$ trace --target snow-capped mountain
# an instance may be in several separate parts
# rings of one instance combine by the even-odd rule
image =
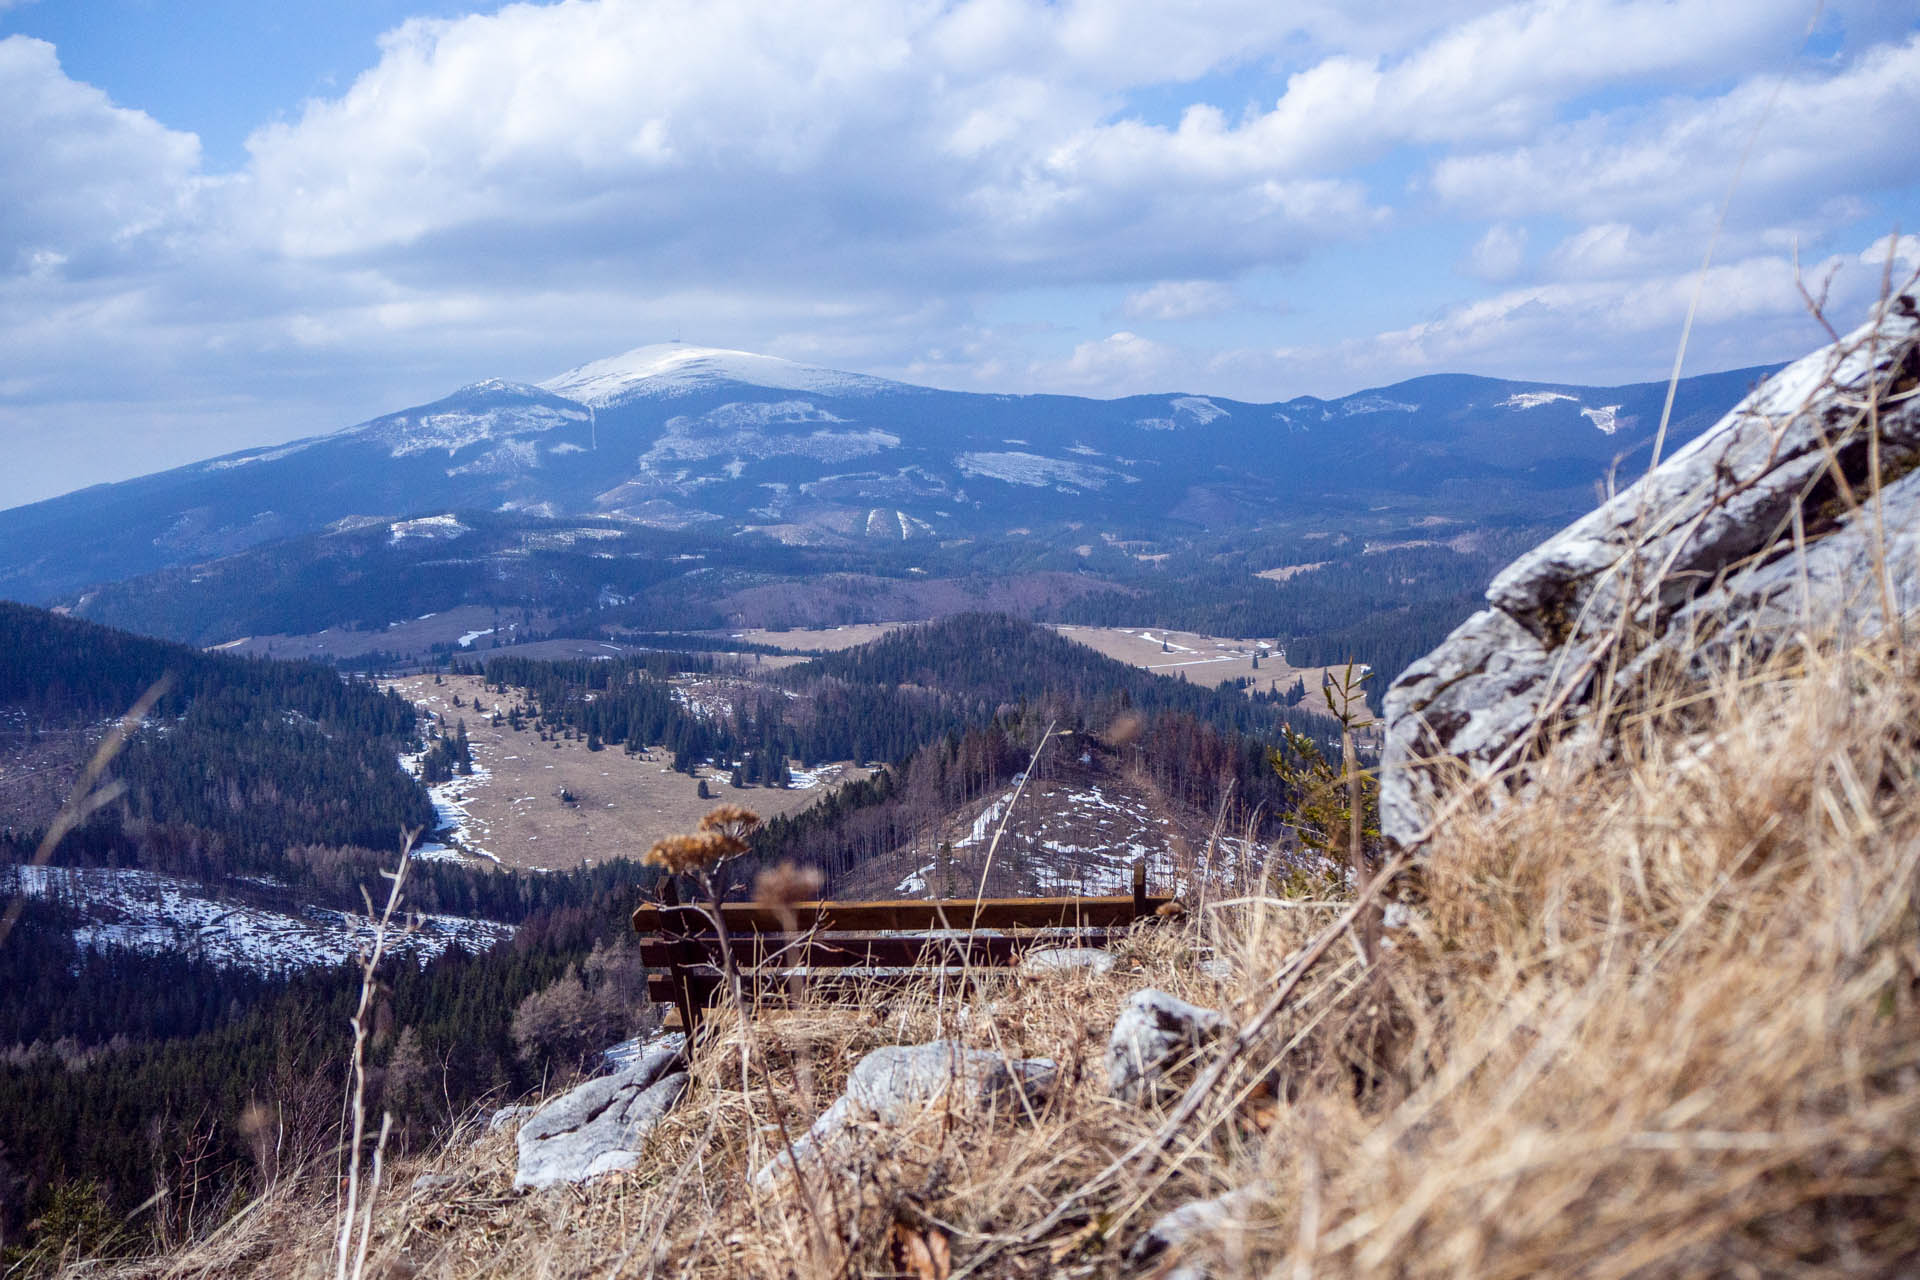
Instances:
[[[758,531],[787,543],[952,536],[1086,520],[1125,521],[1129,527],[1232,527],[1272,519],[1325,527],[1352,511],[1388,508],[1457,519],[1566,518],[1590,506],[1594,487],[1621,458],[1629,469],[1654,432],[1664,388],[1657,384],[1602,389],[1442,375],[1329,401],[1308,397],[1261,405],[1191,392],[1110,400],[947,392],[750,353],[664,343],[585,364],[534,385],[492,379],[331,434],[241,453],[0,513],[0,594],[28,601],[58,601],[89,585],[216,557],[289,536],[456,511],[503,511],[558,518],[601,517],[658,528]],[[1733,403],[1765,371],[1743,370],[1683,382],[1670,441],[1678,445]]]
[[[645,396],[683,395],[728,384],[778,390],[806,391],[826,395],[871,395],[915,389],[889,380],[805,365],[785,359],[747,352],[670,343],[649,345],[582,365],[539,383],[541,389],[597,409]]]

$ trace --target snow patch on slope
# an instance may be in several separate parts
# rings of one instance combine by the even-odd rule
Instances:
[[[206,887],[179,878],[137,869],[17,866],[0,870],[0,887],[32,897],[55,897],[77,908],[89,921],[73,930],[77,945],[97,950],[121,948],[149,954],[171,951],[197,954],[216,964],[268,973],[338,965],[356,959],[373,944],[374,928],[360,916],[306,904],[298,914],[209,897]],[[446,915],[409,917],[417,926],[409,933],[389,932],[387,947],[422,964],[456,946],[476,954],[512,937],[512,925]]]
[[[1064,484],[1089,489],[1101,489],[1115,480],[1133,481],[1133,477],[1123,475],[1108,468],[1017,451],[1007,452],[966,452],[955,456],[956,467],[965,475],[995,479],[1011,484],[1036,487]]]
[[[1624,406],[1617,404],[1593,408],[1584,408],[1580,410],[1582,416],[1588,419],[1593,426],[1604,434],[1612,435],[1624,425],[1618,416],[1618,411]]]
[[[1504,400],[1497,402],[1495,406],[1520,410],[1527,410],[1559,401],[1577,402],[1577,397],[1563,392],[1543,391],[1514,393]]]
[[[1198,396],[1184,396],[1173,399],[1170,403],[1175,414],[1190,417],[1196,421],[1198,425],[1205,425],[1220,418],[1229,416],[1226,410],[1220,408],[1207,398]]]
[[[1358,415],[1390,412],[1397,413],[1416,413],[1421,407],[1417,404],[1395,401],[1383,396],[1373,395],[1366,395],[1352,398],[1341,402],[1340,407],[1342,414],[1349,417]]]
[[[387,445],[391,456],[397,458],[444,449],[450,455],[472,445],[532,433],[545,433],[558,427],[588,421],[587,409],[532,402],[533,398],[546,399],[540,388],[494,380],[490,380],[459,389],[448,401],[477,396],[504,395],[529,398],[525,401],[474,408],[451,407],[400,413],[351,430],[351,434]]]
[[[674,417],[667,422],[663,436],[638,460],[643,470],[657,474],[673,463],[726,457],[732,478],[738,478],[746,460],[796,455],[824,462],[839,462],[899,447],[900,437],[878,429],[835,430],[823,425],[804,432],[796,429],[811,424],[840,424],[845,420],[804,400],[787,400],[771,403],[728,403],[702,415]]]
[[[472,530],[450,514],[445,514],[393,522],[389,527],[390,542],[396,544],[416,539],[435,541],[452,540],[468,533]]]

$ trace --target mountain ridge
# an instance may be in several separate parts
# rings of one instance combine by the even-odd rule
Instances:
[[[1326,528],[1354,510],[1404,507],[1410,515],[1552,518],[1578,513],[1615,460],[1647,445],[1664,383],[1612,388],[1434,374],[1332,400],[1304,396],[1264,405],[1199,393],[1161,393],[1112,399],[942,391],[745,352],[659,343],[577,366],[536,385],[492,378],[334,432],[233,454],[0,512],[0,596],[52,603],[90,585],[204,560],[349,521],[460,509],[613,519],[646,527],[757,530],[788,543],[833,538],[961,538],[1023,524],[1100,520],[1190,530],[1284,519]],[[1767,370],[1756,367],[1683,380],[1671,437],[1679,444],[1716,417]]]

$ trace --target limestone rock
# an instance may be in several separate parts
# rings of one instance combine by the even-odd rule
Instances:
[[[1196,1259],[1189,1258],[1190,1247],[1203,1238],[1224,1236],[1243,1226],[1255,1215],[1267,1191],[1258,1185],[1244,1187],[1207,1200],[1191,1202],[1165,1214],[1129,1247],[1128,1257],[1136,1266],[1170,1254],[1173,1267],[1154,1272],[1165,1280],[1205,1280],[1215,1272]]]
[[[1032,975],[1079,973],[1106,974],[1114,969],[1116,961],[1112,953],[1101,948],[1083,947],[1057,947],[1053,948],[1038,948],[1028,952],[1021,958],[1018,968],[1022,973]]]
[[[1037,1110],[1045,1104],[1054,1084],[1057,1066],[1049,1059],[1009,1059],[989,1050],[966,1049],[951,1041],[936,1041],[921,1045],[883,1047],[865,1055],[850,1074],[845,1091],[793,1145],[793,1156],[804,1166],[838,1143],[853,1126],[863,1123],[899,1129],[936,1103],[959,1111],[992,1107]],[[755,1174],[754,1183],[760,1189],[771,1187],[790,1166],[785,1152]]]
[[[1887,603],[1902,618],[1920,609],[1920,367],[1920,308],[1911,293],[1891,299],[1868,325],[1771,377],[1720,422],[1631,487],[1503,570],[1486,590],[1488,605],[1402,674],[1385,695],[1386,740],[1382,760],[1382,834],[1403,847],[1419,843],[1450,776],[1483,776],[1522,760],[1537,722],[1557,719],[1571,724],[1574,743],[1595,736],[1589,713],[1604,679],[1626,700],[1650,671],[1696,679],[1732,644],[1762,655],[1808,628],[1868,636],[1884,628]],[[1880,520],[1857,506],[1867,496],[1874,420],[1882,483]],[[1875,550],[1876,525],[1886,528],[1885,577]],[[1804,553],[1792,544],[1797,513]]]
[[[1218,1012],[1194,1005],[1150,987],[1134,993],[1124,1004],[1111,1032],[1106,1057],[1110,1088],[1115,1095],[1129,1102],[1147,1102],[1176,1085],[1176,1080],[1208,1045],[1233,1033],[1232,1024]]]
[[[644,1140],[665,1113],[680,1099],[689,1081],[679,1050],[664,1046],[650,1052],[628,1070],[589,1081],[543,1105],[521,1125],[518,1135],[518,1162],[514,1188],[547,1188],[561,1182],[579,1182],[602,1174],[632,1167],[638,1161]]]

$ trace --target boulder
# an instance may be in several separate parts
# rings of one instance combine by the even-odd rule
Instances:
[[[1215,1011],[1188,1003],[1151,987],[1134,993],[1124,1004],[1114,1024],[1105,1056],[1110,1087],[1114,1095],[1132,1103],[1148,1102],[1173,1089],[1206,1047],[1235,1030],[1227,1018]]]
[[[1116,960],[1112,953],[1101,948],[1083,947],[1035,948],[1022,956],[1018,966],[1020,972],[1030,975],[1077,973],[1106,974],[1114,969]]]
[[[1185,1256],[1201,1238],[1225,1236],[1245,1226],[1250,1218],[1256,1215],[1267,1191],[1258,1185],[1244,1187],[1213,1198],[1184,1204],[1159,1218],[1128,1248],[1128,1259],[1137,1265],[1162,1258],[1161,1268],[1153,1273],[1163,1280],[1204,1280],[1215,1273],[1202,1262]]]
[[[842,1096],[793,1145],[793,1156],[804,1165],[844,1140],[852,1128],[865,1123],[898,1130],[937,1103],[957,1111],[995,1108],[1039,1110],[1045,1103],[1055,1082],[1056,1066],[1050,1059],[1009,1059],[989,1050],[965,1049],[952,1041],[937,1041],[915,1046],[887,1046],[868,1053],[854,1067]],[[772,1186],[791,1166],[784,1151],[754,1176],[754,1186],[763,1190]]]
[[[1420,844],[1449,784],[1526,764],[1541,726],[1559,725],[1572,745],[1602,740],[1591,710],[1604,692],[1612,704],[1628,703],[1653,672],[1665,680],[1701,680],[1734,647],[1761,656],[1811,629],[1868,637],[1920,607],[1920,376],[1920,305],[1907,293],[1880,307],[1867,325],[1775,374],[1711,429],[1634,484],[1497,575],[1486,593],[1487,605],[1396,680],[1384,698],[1386,729],[1380,798],[1383,835],[1402,848]],[[1879,518],[1866,501],[1875,451],[1882,481]]]
[[[518,1159],[514,1188],[545,1188],[564,1182],[577,1182],[636,1165],[647,1135],[683,1094],[689,1084],[683,1057],[675,1047],[660,1047],[649,1052],[630,1068],[615,1074],[591,1080],[545,1103],[521,1124],[517,1137]]]

